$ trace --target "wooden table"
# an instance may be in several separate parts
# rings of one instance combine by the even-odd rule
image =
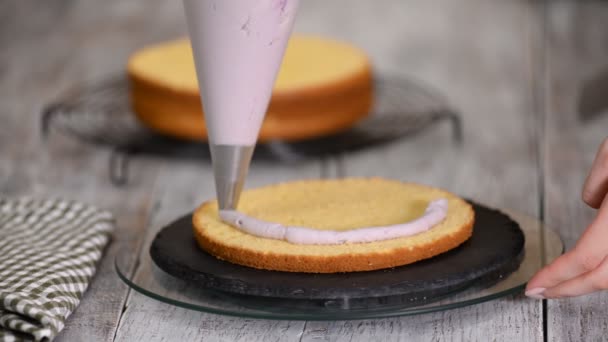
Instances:
[[[144,282],[147,275],[137,271],[150,260],[138,257],[142,245],[159,227],[213,195],[211,168],[204,163],[167,161],[156,158],[140,158],[131,166],[136,178],[125,189],[111,186],[107,174],[108,149],[81,144],[58,135],[45,142],[40,136],[39,113],[43,106],[73,85],[97,80],[122,71],[129,53],[147,44],[185,34],[181,1],[151,0],[15,0],[0,2],[0,192],[5,195],[61,196],[90,202],[112,210],[119,221],[114,240],[82,302],[57,340],[61,341],[212,340],[270,341],[274,340],[381,341],[414,340],[588,341],[604,339],[608,332],[608,294],[600,293],[581,298],[541,302],[518,295],[461,309],[410,317],[361,321],[316,322],[239,319],[195,312],[166,305],[129,290],[117,277],[112,266],[117,256],[129,264],[134,275]],[[596,149],[606,135],[608,115],[581,122],[577,115],[580,87],[608,66],[608,3],[600,1],[452,0],[303,0],[296,27],[296,31],[324,34],[351,41],[368,50],[377,69],[425,81],[445,94],[452,105],[463,113],[464,141],[460,147],[452,143],[447,125],[440,125],[419,135],[378,149],[288,165],[259,162],[252,166],[248,187],[279,181],[312,177],[383,176],[437,185],[493,206],[509,207],[540,218],[559,231],[570,248],[594,215],[580,200],[580,189]]]

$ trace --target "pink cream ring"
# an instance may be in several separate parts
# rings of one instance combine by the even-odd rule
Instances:
[[[253,218],[235,210],[220,210],[219,215],[222,221],[246,233],[259,237],[280,240],[284,240],[293,244],[304,245],[336,245],[350,243],[366,243],[386,240],[415,235],[430,230],[444,220],[447,215],[448,199],[439,199],[430,202],[422,216],[409,222],[392,225],[360,228],[346,231],[324,230],[293,226],[286,226]]]

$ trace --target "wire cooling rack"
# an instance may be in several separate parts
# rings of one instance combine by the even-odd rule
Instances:
[[[127,184],[129,162],[133,157],[149,155],[167,158],[192,159],[207,162],[211,159],[206,143],[181,140],[157,134],[140,124],[132,113],[128,95],[128,80],[124,77],[113,77],[96,83],[75,87],[55,102],[46,106],[41,115],[43,136],[48,137],[51,132],[71,136],[84,143],[90,143],[112,149],[109,165],[109,174],[113,184],[120,186]],[[331,156],[374,147],[414,135],[441,121],[450,121],[454,141],[458,143],[462,140],[462,125],[459,113],[451,108],[445,98],[438,92],[421,82],[407,78],[389,77],[380,77],[375,80],[375,104],[370,115],[347,131],[323,137],[295,142],[271,141],[257,145],[254,159],[265,159],[281,163],[293,163],[305,159]]]

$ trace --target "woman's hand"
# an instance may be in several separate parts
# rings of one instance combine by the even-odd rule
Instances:
[[[608,188],[608,139],[606,139],[600,147],[583,189],[583,201],[593,208],[600,210],[594,220],[586,229],[574,248],[558,258],[541,270],[530,280],[526,289],[526,296],[539,299],[546,298],[556,298],[577,296],[608,289],[608,202],[607,198]]]

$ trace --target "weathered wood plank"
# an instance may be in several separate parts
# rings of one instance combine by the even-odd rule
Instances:
[[[115,257],[126,259],[129,266],[135,265],[136,256],[130,253],[140,245],[147,220],[156,171],[160,163],[134,164],[134,182],[126,189],[119,190],[109,184],[107,172],[108,152],[84,148],[70,149],[50,147],[49,156],[39,167],[44,170],[48,168],[53,176],[42,172],[38,186],[40,192],[75,197],[110,209],[117,217],[117,228],[112,245],[108,249],[95,278],[77,310],[58,339],[68,341],[93,339],[109,341],[113,339],[128,291],[116,276],[113,265]],[[183,34],[184,28],[182,21],[171,18],[182,14],[181,7],[165,2],[129,2],[115,1],[102,3],[88,2],[76,2],[61,14],[66,20],[58,31],[54,41],[64,48],[65,53],[61,75],[65,85],[70,86],[76,83],[95,81],[123,71],[127,56],[139,46],[152,41],[156,41]],[[74,170],[87,170],[93,174],[81,177],[73,177]],[[57,47],[52,51],[61,51]]]
[[[154,201],[152,196],[158,169],[162,167],[162,162],[151,160],[132,163],[133,182],[125,189],[117,189],[108,182],[108,151],[86,150],[79,148],[76,156],[67,152],[67,158],[61,162],[61,166],[54,166],[60,153],[52,150],[47,166],[54,170],[56,177],[44,180],[42,188],[53,194],[65,192],[67,196],[85,197],[88,201],[107,208],[113,212],[117,219],[117,227],[112,244],[107,251],[96,276],[80,305],[57,340],[71,341],[92,339],[109,341],[113,340],[129,291],[117,277],[114,268],[114,259],[121,258],[129,268],[134,266],[138,256],[133,253],[141,245],[147,225],[149,212]],[[178,19],[182,14],[181,4],[173,2],[129,2],[115,1],[110,3],[78,2],[68,11],[70,20],[66,23],[61,37],[74,46],[80,46],[80,50],[69,58],[70,66],[65,77],[70,83],[95,81],[123,71],[128,54],[147,43],[166,39],[184,34],[184,23]],[[62,174],[71,174],[70,170],[88,170],[96,171],[72,187],[74,177],[61,177]],[[95,69],[89,69],[89,65],[97,65]]]
[[[70,86],[76,78],[89,75],[75,64],[68,63],[83,57],[77,48],[78,42],[72,42],[62,29],[70,20],[68,14],[66,23],[58,19],[73,9],[72,3],[56,1],[39,3],[25,1],[16,3],[11,12],[2,12],[7,17],[3,21],[3,47],[1,57],[0,97],[4,100],[0,103],[3,121],[0,132],[0,190],[5,195],[28,195],[50,197],[64,197],[88,202],[112,210],[118,219],[119,229],[98,270],[97,274],[78,309],[69,321],[63,335],[68,340],[85,340],[91,338],[98,340],[110,340],[113,336],[127,292],[114,277],[111,260],[116,256],[117,246],[137,244],[137,225],[141,218],[140,210],[145,211],[146,203],[141,187],[124,194],[115,191],[107,181],[107,154],[89,146],[81,146],[67,139],[53,139],[44,142],[39,135],[39,114],[45,103]],[[31,12],[34,20],[26,21],[21,19]],[[98,63],[100,71],[108,67],[107,63]],[[124,232],[124,225],[136,227]],[[120,204],[121,200],[129,201],[127,205]]]
[[[598,147],[607,134],[608,119],[605,115],[591,119],[587,122],[581,122],[578,112],[582,89],[589,80],[599,77],[608,77],[605,73],[608,67],[608,32],[605,25],[608,20],[608,4],[600,1],[562,1],[547,3],[547,25],[546,78],[547,90],[545,100],[545,136],[543,141],[545,177],[545,219],[548,225],[558,229],[568,248],[572,247],[596,214],[580,200],[581,189]],[[596,341],[605,340],[608,329],[607,313],[608,293],[598,293],[574,299],[550,300],[547,305],[547,328],[549,341]],[[607,89],[593,89],[602,92],[605,96]]]
[[[116,336],[116,341],[145,341],[157,339],[166,339],[178,341],[189,340],[230,341],[276,341],[297,339],[302,333],[304,322],[272,321],[232,318],[192,311],[171,306],[151,299],[133,292],[129,299]],[[155,288],[154,275],[151,271],[152,261],[148,254],[148,247],[151,240],[159,229],[176,218],[193,209],[205,200],[215,197],[211,167],[203,164],[181,163],[168,166],[158,182],[162,185],[155,197],[157,211],[153,213],[145,238],[146,241],[140,255],[140,265],[135,276],[136,281],[147,288],[164,292],[167,288]],[[255,187],[291,179],[318,178],[321,173],[321,162],[312,161],[289,166],[264,163],[256,163],[252,166],[246,187]]]
[[[122,252],[136,248],[141,240],[140,232],[145,226],[157,165],[134,164],[134,170],[138,175],[137,182],[127,189],[118,190],[109,184],[107,170],[109,151],[77,144],[72,140],[53,135],[47,142],[40,138],[39,114],[44,105],[75,84],[97,80],[123,70],[126,58],[131,51],[150,41],[165,39],[183,33],[183,21],[166,16],[182,15],[181,7],[165,3],[108,1],[103,3],[54,0],[42,2],[25,0],[2,3],[0,38],[3,48],[0,52],[0,166],[0,191],[5,195],[59,196],[88,202],[113,211],[117,219],[117,230],[95,277],[78,308],[68,321],[65,329],[57,340],[77,341],[90,340],[108,341],[113,339],[128,291],[117,278],[113,269],[113,260]],[[135,256],[130,253],[122,256],[134,264]]]
[[[448,131],[444,126],[410,141],[345,158],[346,175],[381,175],[439,185],[492,205],[509,206],[534,215],[538,213],[536,172],[534,100],[530,86],[537,51],[526,52],[528,45],[535,45],[536,23],[528,17],[531,4],[526,1],[384,1],[380,4],[362,0],[303,1],[298,30],[326,34],[353,41],[369,50],[378,69],[421,78],[449,95],[451,102],[465,113],[465,145],[459,148],[449,146]],[[128,52],[146,43],[175,36],[184,33],[180,1],[85,2],[50,0],[42,3],[26,0],[2,4],[0,42],[7,48],[0,50],[0,153],[0,191],[5,194],[61,195],[97,203],[117,212],[121,234],[113,249],[123,245],[136,245],[146,221],[150,201],[162,205],[151,219],[155,229],[208,195],[211,184],[203,180],[204,191],[187,194],[170,209],[162,206],[173,198],[169,193],[172,167],[162,173],[159,191],[151,198],[157,164],[140,164],[135,171],[142,171],[142,183],[125,192],[109,188],[105,172],[107,154],[55,140],[48,149],[38,140],[36,116],[43,103],[70,85],[121,70]],[[578,87],[583,79],[606,65],[605,5],[597,0],[580,3],[556,2],[551,5],[549,84],[545,123],[546,215],[549,225],[559,228],[570,247],[594,214],[578,201],[581,183],[608,121],[601,118],[579,127],[574,117]],[[370,339],[475,340],[498,336],[505,339],[539,340],[542,336],[540,305],[517,299],[509,299],[456,311],[410,318],[361,322],[307,323],[303,339]],[[290,338],[300,337],[303,324],[241,320],[209,315],[192,316],[193,312],[171,308],[133,294],[118,336],[124,339],[178,339],[254,340],[277,339],[284,330]],[[112,258],[106,258],[92,287],[66,329],[63,340],[111,340],[126,290],[120,288],[111,268]],[[603,313],[607,302],[605,294],[549,303],[548,336],[550,340],[600,339],[607,330]],[[274,182],[276,177],[296,178],[317,175],[317,165],[301,172],[291,168],[274,170],[269,165],[267,173],[256,175],[250,185]],[[177,165],[177,175],[185,174],[194,182],[199,181],[195,165]],[[37,20],[21,21],[19,13],[34,14]],[[90,174],[81,174],[83,169],[95,170]]]
[[[148,213],[153,203],[151,193],[159,166],[141,163],[133,165],[133,171],[138,174],[138,183],[126,189],[116,189],[110,183],[107,173],[108,156],[98,151],[90,151],[92,156],[77,158],[87,166],[82,167],[74,160],[73,155],[62,155],[60,150],[55,152],[52,163],[61,163],[62,167],[48,167],[37,195],[44,196],[58,196],[76,199],[90,203],[111,211],[116,219],[116,230],[113,235],[112,242],[105,252],[104,257],[100,263],[97,272],[80,305],[70,318],[57,340],[74,341],[92,339],[109,341],[113,338],[128,292],[124,285],[116,276],[114,268],[114,260],[121,257],[130,268],[135,264],[136,256],[130,253],[140,245],[147,222]],[[64,176],[74,169],[88,170],[95,175]],[[61,187],[46,185],[54,183]]]
[[[464,125],[464,142],[462,146],[453,145],[448,127],[439,127],[413,139],[393,144],[384,148],[346,156],[344,162],[345,176],[382,176],[440,186],[489,205],[510,207],[535,216],[539,214],[538,162],[536,132],[536,107],[532,96],[538,49],[540,27],[536,17],[534,5],[523,1],[409,1],[390,3],[392,7],[368,8],[369,15],[350,12],[342,16],[355,16],[350,25],[343,24],[331,31],[354,36],[360,44],[367,47],[381,67],[427,81],[448,96],[453,106],[462,112]],[[345,341],[350,340],[395,341],[399,340],[432,341],[440,340],[471,341],[477,340],[536,341],[543,339],[541,304],[516,296],[457,310],[420,316],[370,321],[340,322],[307,322],[303,340]],[[332,20],[340,21],[341,15],[332,14]],[[380,30],[386,30],[386,36],[378,38]],[[355,2],[354,8],[364,7],[363,3]]]

